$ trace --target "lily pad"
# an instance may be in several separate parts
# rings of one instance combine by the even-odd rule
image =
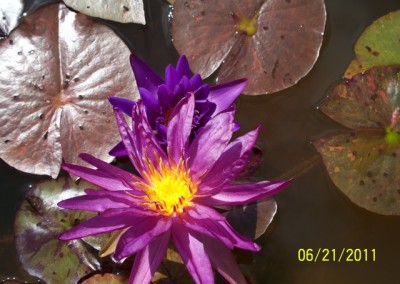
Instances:
[[[0,8],[0,37],[4,36],[8,36],[13,29],[17,26],[18,22],[24,8],[24,5],[23,0],[2,0]]]
[[[62,177],[57,180],[44,181],[38,184],[28,191],[16,215],[14,229],[16,240],[16,247],[21,261],[24,267],[29,273],[42,279],[47,283],[76,283],[85,275],[101,268],[98,260],[90,247],[83,240],[76,240],[65,242],[57,239],[58,234],[89,218],[96,214],[82,211],[71,211],[58,208],[57,203],[62,200],[82,194],[84,189],[89,187],[94,188],[89,183],[82,181],[76,184],[71,178]]]
[[[400,10],[398,11],[392,12],[380,18],[372,23],[362,34],[355,44],[354,50],[356,57],[349,65],[345,73],[345,78],[350,78],[357,74],[362,73],[374,66],[378,66],[396,64],[400,64],[400,50],[399,46],[400,38]]]
[[[120,38],[108,28],[81,14],[76,14],[60,4],[53,4],[41,8],[27,17],[11,35],[8,40],[0,42],[0,127],[0,157],[10,165],[21,171],[36,174],[49,175],[54,178],[58,175],[62,159],[67,163],[81,164],[78,154],[84,151],[104,160],[111,161],[112,157],[107,154],[109,149],[118,142],[119,137],[114,120],[112,109],[107,100],[108,95],[115,95],[132,99],[138,98],[138,93],[128,60],[130,51]]]
[[[356,204],[374,212],[387,215],[400,215],[400,178],[398,174],[400,169],[400,65],[382,67],[375,67],[370,69],[363,74],[356,75],[351,80],[340,83],[331,90],[328,97],[320,109],[331,118],[353,130],[323,138],[313,143],[321,154],[328,172],[336,186]]]
[[[181,257],[174,247],[169,247],[165,256],[161,263],[159,268],[155,274],[152,279],[152,283],[163,284],[187,284],[194,283],[193,279],[188,272],[185,266]]]
[[[128,279],[125,278],[114,274],[106,273],[104,274],[96,274],[87,279],[82,282],[82,284],[126,284],[128,283]]]
[[[134,23],[145,24],[145,18],[143,0],[121,0],[117,1],[113,0],[64,0],[64,3],[70,7],[84,14],[91,16],[123,23]]]
[[[193,72],[208,77],[217,70],[217,80],[221,82],[229,81],[239,78],[249,78],[249,84],[244,93],[250,95],[278,92],[295,84],[310,71],[317,59],[322,42],[326,18],[324,0],[256,0],[236,1],[222,0],[218,1],[206,0],[178,0],[174,3],[173,10],[172,35],[174,44],[180,54],[186,54]]]
[[[248,205],[235,207],[224,214],[231,225],[242,235],[246,236],[250,238],[255,239],[259,238],[266,230],[272,221],[277,211],[277,205],[273,197],[271,197]]]

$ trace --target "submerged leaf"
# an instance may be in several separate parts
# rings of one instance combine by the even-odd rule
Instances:
[[[350,78],[357,74],[362,73],[374,66],[378,66],[394,64],[400,64],[400,50],[399,46],[400,36],[400,10],[398,11],[392,12],[380,18],[372,23],[362,34],[355,45],[354,50],[356,57],[349,65],[345,73],[345,78]]]
[[[273,197],[243,206],[238,206],[227,212],[225,214],[228,221],[240,234],[246,236],[250,238],[255,239],[259,238],[264,233],[272,221],[277,211],[277,205]]]
[[[204,0],[178,0],[174,3],[172,32],[173,42],[179,53],[187,56],[193,73],[200,73],[203,77],[207,77],[217,70],[217,81],[224,82],[239,78],[249,78],[249,84],[244,93],[251,95],[276,92],[294,85],[309,72],[317,59],[322,42],[326,18],[324,0],[257,0],[235,1],[222,0],[218,1]]]
[[[91,16],[124,23],[134,23],[145,24],[145,18],[143,0],[121,0],[117,1],[113,0],[64,0],[65,4],[78,11],[84,14]]]
[[[362,74],[357,75],[350,80],[340,83],[331,90],[327,99],[322,105],[321,110],[333,119],[354,130],[353,131],[327,137],[313,143],[322,156],[328,172],[336,186],[348,196],[354,203],[371,211],[382,214],[391,215],[400,215],[400,178],[398,174],[400,167],[400,65],[383,67],[375,67]]]
[[[76,283],[81,278],[91,272],[100,269],[100,264],[96,257],[82,240],[65,241],[61,241],[57,239],[58,234],[89,218],[97,214],[80,211],[72,211],[61,209],[57,206],[58,202],[66,198],[81,195],[84,189],[89,187],[94,188],[89,183],[82,181],[77,184],[73,182],[70,178],[63,177],[56,180],[46,181],[38,184],[31,189],[26,195],[16,215],[14,229],[16,240],[16,246],[21,261],[24,267],[29,273],[42,279],[47,283]]]
[[[22,0],[2,0],[0,7],[0,39],[2,35],[3,36],[8,36],[13,29],[17,26],[19,18],[24,8],[24,4]]]
[[[24,172],[49,175],[54,178],[58,175],[62,159],[69,163],[81,164],[78,154],[84,151],[104,160],[111,161],[112,157],[106,153],[119,140],[111,107],[106,99],[110,95],[114,95],[136,99],[138,96],[128,59],[130,52],[122,40],[108,28],[93,21],[89,17],[71,12],[64,5],[54,4],[39,9],[26,18],[11,35],[9,40],[0,42],[0,127],[0,157],[10,165]]]
[[[125,278],[114,274],[106,273],[104,274],[96,274],[89,278],[83,281],[82,284],[126,284],[128,283],[128,279]]]

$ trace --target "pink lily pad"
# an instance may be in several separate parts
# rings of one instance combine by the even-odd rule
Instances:
[[[324,0],[252,0],[240,1],[178,0],[174,3],[172,30],[173,42],[179,53],[187,56],[193,72],[208,77],[217,70],[217,81],[224,82],[239,78],[249,78],[249,84],[244,93],[250,95],[256,95],[277,92],[295,84],[310,71],[318,57],[322,42],[326,18]]]
[[[53,4],[41,8],[26,18],[7,40],[0,42],[0,127],[0,157],[10,165],[21,171],[36,174],[49,175],[55,178],[59,173],[62,160],[69,163],[83,163],[78,158],[79,153],[86,152],[104,160],[111,161],[112,157],[106,153],[119,139],[111,108],[106,97],[113,95],[134,99],[138,97],[135,81],[129,65],[130,50],[113,31],[84,15],[74,13],[61,4]]]
[[[313,144],[321,154],[329,174],[336,186],[356,204],[374,212],[387,215],[400,215],[400,178],[398,174],[400,170],[400,84],[400,65],[382,67],[375,67],[362,74],[355,76],[350,80],[341,82],[330,91],[328,97],[321,107],[323,112],[336,121],[353,130],[323,138]]]
[[[82,211],[61,210],[56,204],[65,198],[82,195],[84,189],[89,187],[93,188],[92,184],[82,181],[76,183],[71,179],[66,177],[62,177],[57,180],[45,181],[37,184],[28,191],[16,215],[14,226],[14,230],[16,241],[16,246],[21,262],[28,273],[42,279],[47,283],[77,283],[79,279],[96,270],[100,270],[101,266],[96,256],[96,252],[88,246],[84,240],[62,241],[57,239],[58,234],[89,218],[94,217],[97,213]]]
[[[3,0],[0,6],[0,39],[4,36],[8,36],[11,31],[17,26],[18,22],[24,8],[24,2],[21,0]]]

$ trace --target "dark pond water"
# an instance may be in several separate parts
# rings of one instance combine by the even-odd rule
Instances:
[[[351,203],[331,182],[320,160],[315,165],[297,178],[289,188],[277,195],[278,212],[267,233],[258,240],[264,249],[255,256],[255,263],[244,267],[252,274],[254,283],[399,283],[400,279],[399,259],[400,255],[400,217],[381,216],[367,211]],[[258,141],[264,152],[264,159],[260,168],[255,174],[258,179],[270,179],[287,175],[293,168],[317,157],[317,153],[309,143],[312,139],[342,128],[318,113],[315,108],[319,101],[324,98],[329,87],[340,79],[353,55],[353,46],[360,34],[372,21],[389,12],[400,9],[400,2],[396,0],[325,0],[328,16],[325,36],[319,59],[309,75],[293,87],[273,95],[254,97],[240,97],[237,102],[238,107],[237,118],[241,124],[241,133],[249,130],[262,123],[264,128]],[[164,0],[145,0],[148,24],[144,27],[134,25],[108,24],[118,32],[132,50],[161,74],[168,63],[175,63],[178,56],[169,38],[168,29],[168,6]],[[20,173],[0,161],[1,194],[0,205],[1,224],[0,229],[0,280],[14,276],[23,277],[23,273],[18,263],[16,253],[11,239],[14,214],[28,185],[40,178]],[[314,263],[302,262],[298,261],[298,249],[310,249],[326,248],[340,251],[344,248],[376,250],[376,261],[348,262],[335,263],[318,261]]]

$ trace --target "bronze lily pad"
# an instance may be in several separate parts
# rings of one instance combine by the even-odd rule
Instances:
[[[250,95],[256,95],[275,92],[289,87],[295,84],[310,71],[317,59],[322,42],[326,18],[326,12],[323,0],[250,0],[242,1],[178,0],[174,3],[172,31],[173,42],[180,54],[186,54],[193,72],[208,77],[217,70],[217,81],[224,82],[239,78],[248,78],[249,84],[244,93]]]
[[[111,161],[108,151],[119,139],[111,107],[106,99],[110,95],[114,95],[136,99],[138,95],[128,59],[130,52],[126,45],[108,28],[83,15],[74,13],[61,4],[53,4],[41,8],[27,17],[11,35],[8,40],[0,42],[0,127],[0,157],[10,165],[22,171],[35,174],[49,175],[54,178],[58,175],[62,159],[66,162],[78,164],[82,163],[78,158],[79,153],[86,152],[104,160]]]
[[[356,75],[351,79],[340,83],[331,90],[328,97],[321,107],[322,111],[333,119],[352,130],[323,138],[313,143],[321,154],[329,174],[336,186],[356,204],[374,212],[387,215],[400,215],[400,207],[400,144],[400,65],[393,65],[384,67],[373,67],[363,74]]]

